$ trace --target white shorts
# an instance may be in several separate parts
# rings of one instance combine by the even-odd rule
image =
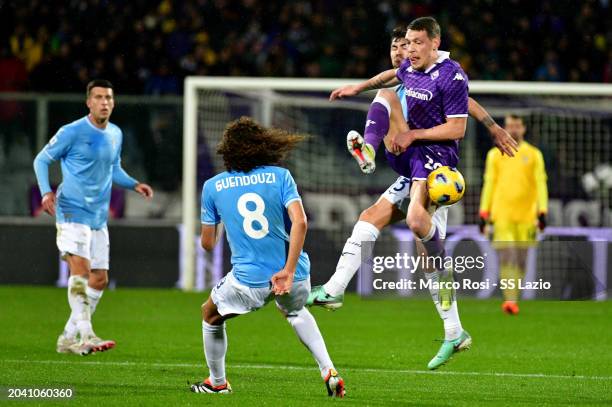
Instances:
[[[261,308],[275,297],[277,307],[287,314],[298,311],[303,308],[306,303],[310,290],[310,279],[294,282],[290,293],[282,296],[275,296],[270,288],[266,287],[258,288],[251,288],[239,282],[235,277],[233,272],[229,272],[213,289],[211,293],[211,298],[217,308],[219,314],[223,316],[231,314],[245,314]]]
[[[385,199],[402,210],[402,204],[410,197],[410,189],[411,183],[409,178],[401,176],[381,195],[380,199]],[[441,206],[439,207],[435,207],[435,211],[432,215],[432,221],[437,229],[441,239],[445,239],[447,227],[448,210],[448,206]]]
[[[384,198],[392,204],[397,206],[399,208],[401,207],[403,202],[410,196],[410,187],[411,183],[409,178],[400,176],[392,185],[388,187],[386,191],[382,194],[379,200]]]
[[[97,230],[93,230],[87,225],[76,223],[56,223],[57,233],[56,242],[62,258],[68,254],[76,255],[85,258],[89,260],[91,269],[109,269],[109,235],[107,227]]]

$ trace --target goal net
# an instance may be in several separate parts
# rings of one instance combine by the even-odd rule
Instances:
[[[312,80],[261,78],[217,78],[193,77],[185,81],[183,214],[185,229],[198,233],[197,210],[203,180],[224,170],[222,159],[215,152],[227,123],[243,115],[252,116],[263,124],[307,135],[308,139],[292,153],[286,164],[293,174],[300,189],[309,218],[309,236],[307,245],[313,265],[313,281],[324,280],[333,272],[342,247],[361,211],[368,207],[398,177],[385,163],[381,150],[378,155],[375,174],[363,175],[347,151],[345,137],[350,129],[363,130],[366,113],[374,94],[370,93],[348,100],[328,102],[329,91],[348,82],[341,80]],[[612,186],[612,89],[610,85],[472,82],[469,93],[482,104],[501,125],[505,114],[514,113],[524,117],[528,129],[527,140],[540,148],[545,158],[550,199],[549,218],[550,226],[561,227],[571,236],[570,226],[575,229],[576,236],[589,241],[589,228],[612,227],[610,190]],[[460,146],[460,169],[465,176],[467,187],[464,199],[449,211],[449,224],[464,232],[472,229],[459,226],[476,224],[485,157],[492,144],[486,128],[470,118],[466,135]],[[195,249],[187,244],[183,246],[184,288],[194,287]],[[533,278],[549,273],[547,267],[559,268],[548,252],[542,251],[534,266],[537,270]],[[398,237],[390,230],[383,234],[376,247],[378,251],[397,251]],[[592,281],[592,292],[585,292],[584,297],[601,295],[601,281]],[[605,260],[608,275],[610,261]]]

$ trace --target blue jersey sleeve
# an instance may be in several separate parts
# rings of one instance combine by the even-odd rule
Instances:
[[[41,152],[46,155],[52,160],[56,161],[62,158],[69,152],[74,140],[75,132],[65,127],[61,127],[58,131],[49,141],[46,145]]]
[[[58,131],[49,141],[45,147],[39,152],[34,161],[34,168],[41,195],[43,196],[47,193],[52,191],[49,181],[48,167],[52,161],[57,161],[66,155],[70,149],[73,142],[74,133],[62,126]]]
[[[298,200],[302,200],[297,190],[297,186],[291,174],[288,170],[285,170],[284,178],[283,180],[281,192],[281,198],[284,206],[288,207],[291,202]]]
[[[461,69],[457,67],[457,69],[450,70],[442,85],[442,106],[444,115],[448,118],[459,117],[468,117],[468,79],[466,74]]]
[[[120,146],[117,155],[113,163],[112,174],[112,179],[114,183],[126,189],[134,189],[139,182],[133,178],[122,168],[121,163],[121,153],[122,149]]]
[[[219,215],[213,198],[212,183],[206,182],[202,190],[201,205],[201,223],[208,225],[214,225],[220,223],[221,219]]]
[[[401,106],[404,119],[408,122],[408,110],[406,94],[406,90],[404,85],[400,83],[395,89],[395,91],[400,101]]]
[[[50,158],[41,150],[35,159],[33,164],[36,177],[40,192],[42,196],[52,191],[49,181],[49,172],[48,167],[53,160]]]

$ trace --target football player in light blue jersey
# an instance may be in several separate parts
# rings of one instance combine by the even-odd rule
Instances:
[[[316,360],[329,396],[344,397],[344,382],[335,369],[314,318],[304,306],[310,291],[309,260],[303,249],[307,226],[307,220],[296,185],[289,171],[278,164],[303,137],[275,129],[266,129],[249,118],[244,117],[229,124],[217,151],[222,155],[227,170],[206,181],[202,193],[201,218],[202,225],[201,238],[204,249],[211,251],[217,242],[222,221],[230,244],[232,269],[216,286],[202,308],[202,326],[205,355],[210,374],[205,380],[190,387],[196,393],[228,393],[232,391],[225,374],[225,358],[227,347],[225,320],[260,308],[274,299],[277,306]]]
[[[121,166],[122,131],[109,121],[114,105],[113,89],[111,83],[105,80],[93,80],[87,86],[87,97],[86,102],[90,114],[60,128],[34,160],[34,168],[42,197],[42,207],[49,214],[56,217],[57,235],[57,245],[63,259],[68,263],[71,275],[68,281],[68,296],[71,314],[63,332],[57,340],[57,351],[61,353],[74,353],[84,355],[113,348],[116,342],[98,338],[92,328],[91,319],[108,281],[109,257],[109,241],[107,223],[112,183],[134,190],[147,199],[153,198],[153,191],[149,185],[140,183],[128,175]],[[54,161],[60,161],[63,180],[55,195],[49,183],[48,166]]]

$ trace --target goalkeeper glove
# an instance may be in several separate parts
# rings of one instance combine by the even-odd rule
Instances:
[[[546,213],[542,212],[538,215],[538,228],[541,232],[542,231],[546,228],[547,224],[547,217]]]
[[[488,222],[489,216],[488,211],[480,211],[479,216],[479,224],[478,222],[479,229],[481,234],[485,234],[485,229]]]

